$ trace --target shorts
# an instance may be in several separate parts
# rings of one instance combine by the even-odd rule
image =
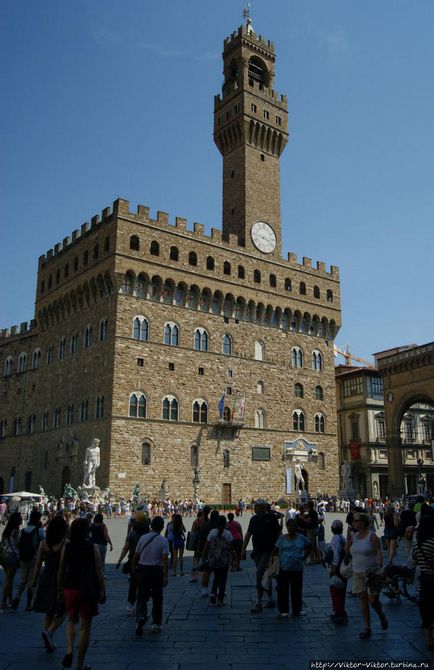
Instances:
[[[397,539],[398,537],[398,533],[397,529],[385,529],[384,532],[384,536],[386,540],[390,540]]]
[[[83,618],[91,618],[99,614],[97,603],[84,603],[82,600],[82,592],[78,589],[72,589],[64,588],[64,596],[66,612],[69,620],[77,620],[79,616]]]
[[[366,572],[353,572],[352,577],[352,594],[359,594],[363,592],[367,593],[368,589],[366,583]],[[379,595],[379,591],[373,590],[372,587],[369,590],[369,595]]]
[[[185,544],[185,539],[182,537],[174,537],[173,542],[173,548],[176,549],[184,548]]]

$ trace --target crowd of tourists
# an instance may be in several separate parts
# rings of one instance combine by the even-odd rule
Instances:
[[[353,504],[346,515],[346,529],[342,520],[334,519],[331,524],[332,541],[326,546],[324,527],[325,501],[308,501],[306,505],[293,505],[290,500],[286,508],[259,498],[252,503],[253,510],[245,533],[236,517],[246,509],[237,504],[236,512],[225,515],[207,505],[198,504],[191,530],[187,533],[184,520],[191,513],[174,504],[170,514],[153,514],[147,501],[141,501],[129,514],[127,534],[116,564],[129,577],[126,585],[128,613],[135,615],[135,634],[140,639],[148,618],[148,602],[152,601],[152,632],[160,633],[163,619],[163,595],[170,576],[185,575],[185,549],[193,551],[192,570],[189,581],[200,585],[201,596],[217,607],[224,607],[228,573],[241,571],[250,541],[256,570],[256,599],[251,608],[252,616],[275,607],[280,618],[303,617],[303,585],[305,565],[321,562],[327,569],[332,608],[331,621],[337,625],[347,625],[346,597],[351,583],[351,594],[359,598],[362,627],[360,638],[366,640],[372,636],[371,610],[376,614],[381,629],[387,630],[389,624],[379,597],[385,575],[398,568],[396,561],[398,544],[407,570],[416,568],[420,585],[419,609],[428,648],[433,649],[432,627],[434,622],[434,504],[422,498],[412,502],[395,501],[382,504],[382,520],[377,518],[378,507],[363,500]],[[26,526],[19,510],[8,510],[3,500],[1,510],[4,526],[0,548],[0,563],[5,570],[0,611],[24,609],[45,614],[42,638],[48,653],[55,650],[54,634],[66,619],[66,651],[62,667],[72,667],[76,624],[80,623],[76,664],[77,670],[83,670],[94,617],[105,600],[105,561],[107,549],[114,550],[102,509],[60,500],[54,509],[32,509]],[[382,538],[377,533],[381,524],[383,528]],[[19,606],[25,594],[25,605]]]

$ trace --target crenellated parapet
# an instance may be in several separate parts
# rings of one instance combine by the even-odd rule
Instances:
[[[211,228],[210,235],[205,234],[205,228],[203,224],[195,222],[190,226],[187,220],[183,217],[176,216],[172,222],[167,212],[157,211],[155,217],[150,216],[150,207],[141,204],[137,205],[136,212],[130,211],[130,201],[119,198],[113,202],[113,206],[102,209],[101,216],[97,215],[93,216],[90,221],[82,224],[81,228],[75,230],[43,255],[39,256],[39,267],[43,266],[48,262],[56,258],[67,250],[78,244],[95,230],[100,228],[116,219],[128,221],[132,224],[144,226],[164,231],[170,231],[182,234],[190,239],[212,244],[230,250],[246,253],[245,247],[239,244],[239,240],[237,234],[230,234],[227,240],[223,240],[221,229]],[[328,270],[325,263],[318,260],[314,268],[311,258],[303,257],[300,263],[296,253],[289,252],[286,259],[279,259],[276,264],[296,270],[301,270],[320,277],[331,278],[335,281],[339,281],[339,268],[332,265]]]
[[[23,338],[28,336],[34,332],[37,327],[37,321],[33,319],[29,322],[23,322],[19,325],[14,325],[9,328],[0,329],[0,340],[13,339]]]

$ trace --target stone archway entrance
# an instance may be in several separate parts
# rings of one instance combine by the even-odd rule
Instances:
[[[409,488],[413,489],[416,475],[418,485],[422,486],[421,479],[425,482],[425,492],[428,492],[429,483],[434,480],[434,462],[432,444],[434,436],[434,342],[420,347],[412,346],[376,354],[376,361],[384,383],[384,406],[389,481],[388,496],[396,497],[409,492]]]

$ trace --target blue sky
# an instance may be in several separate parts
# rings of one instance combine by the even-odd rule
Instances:
[[[221,157],[212,141],[213,95],[220,92],[222,77],[222,40],[240,25],[243,2],[198,0],[155,2],[148,0],[74,0],[3,0],[0,6],[1,91],[0,122],[0,178],[2,245],[0,272],[0,327],[7,327],[33,317],[37,258],[119,196],[129,199],[133,210],[139,202],[150,207],[153,215],[158,209],[205,224],[207,230],[221,226]],[[284,255],[289,251],[340,266],[343,326],[336,341],[367,360],[376,351],[407,343],[421,344],[434,340],[433,286],[434,206],[434,77],[433,0],[254,0],[251,9],[255,31],[276,42],[276,90],[288,95],[290,140],[281,160],[281,187]]]

